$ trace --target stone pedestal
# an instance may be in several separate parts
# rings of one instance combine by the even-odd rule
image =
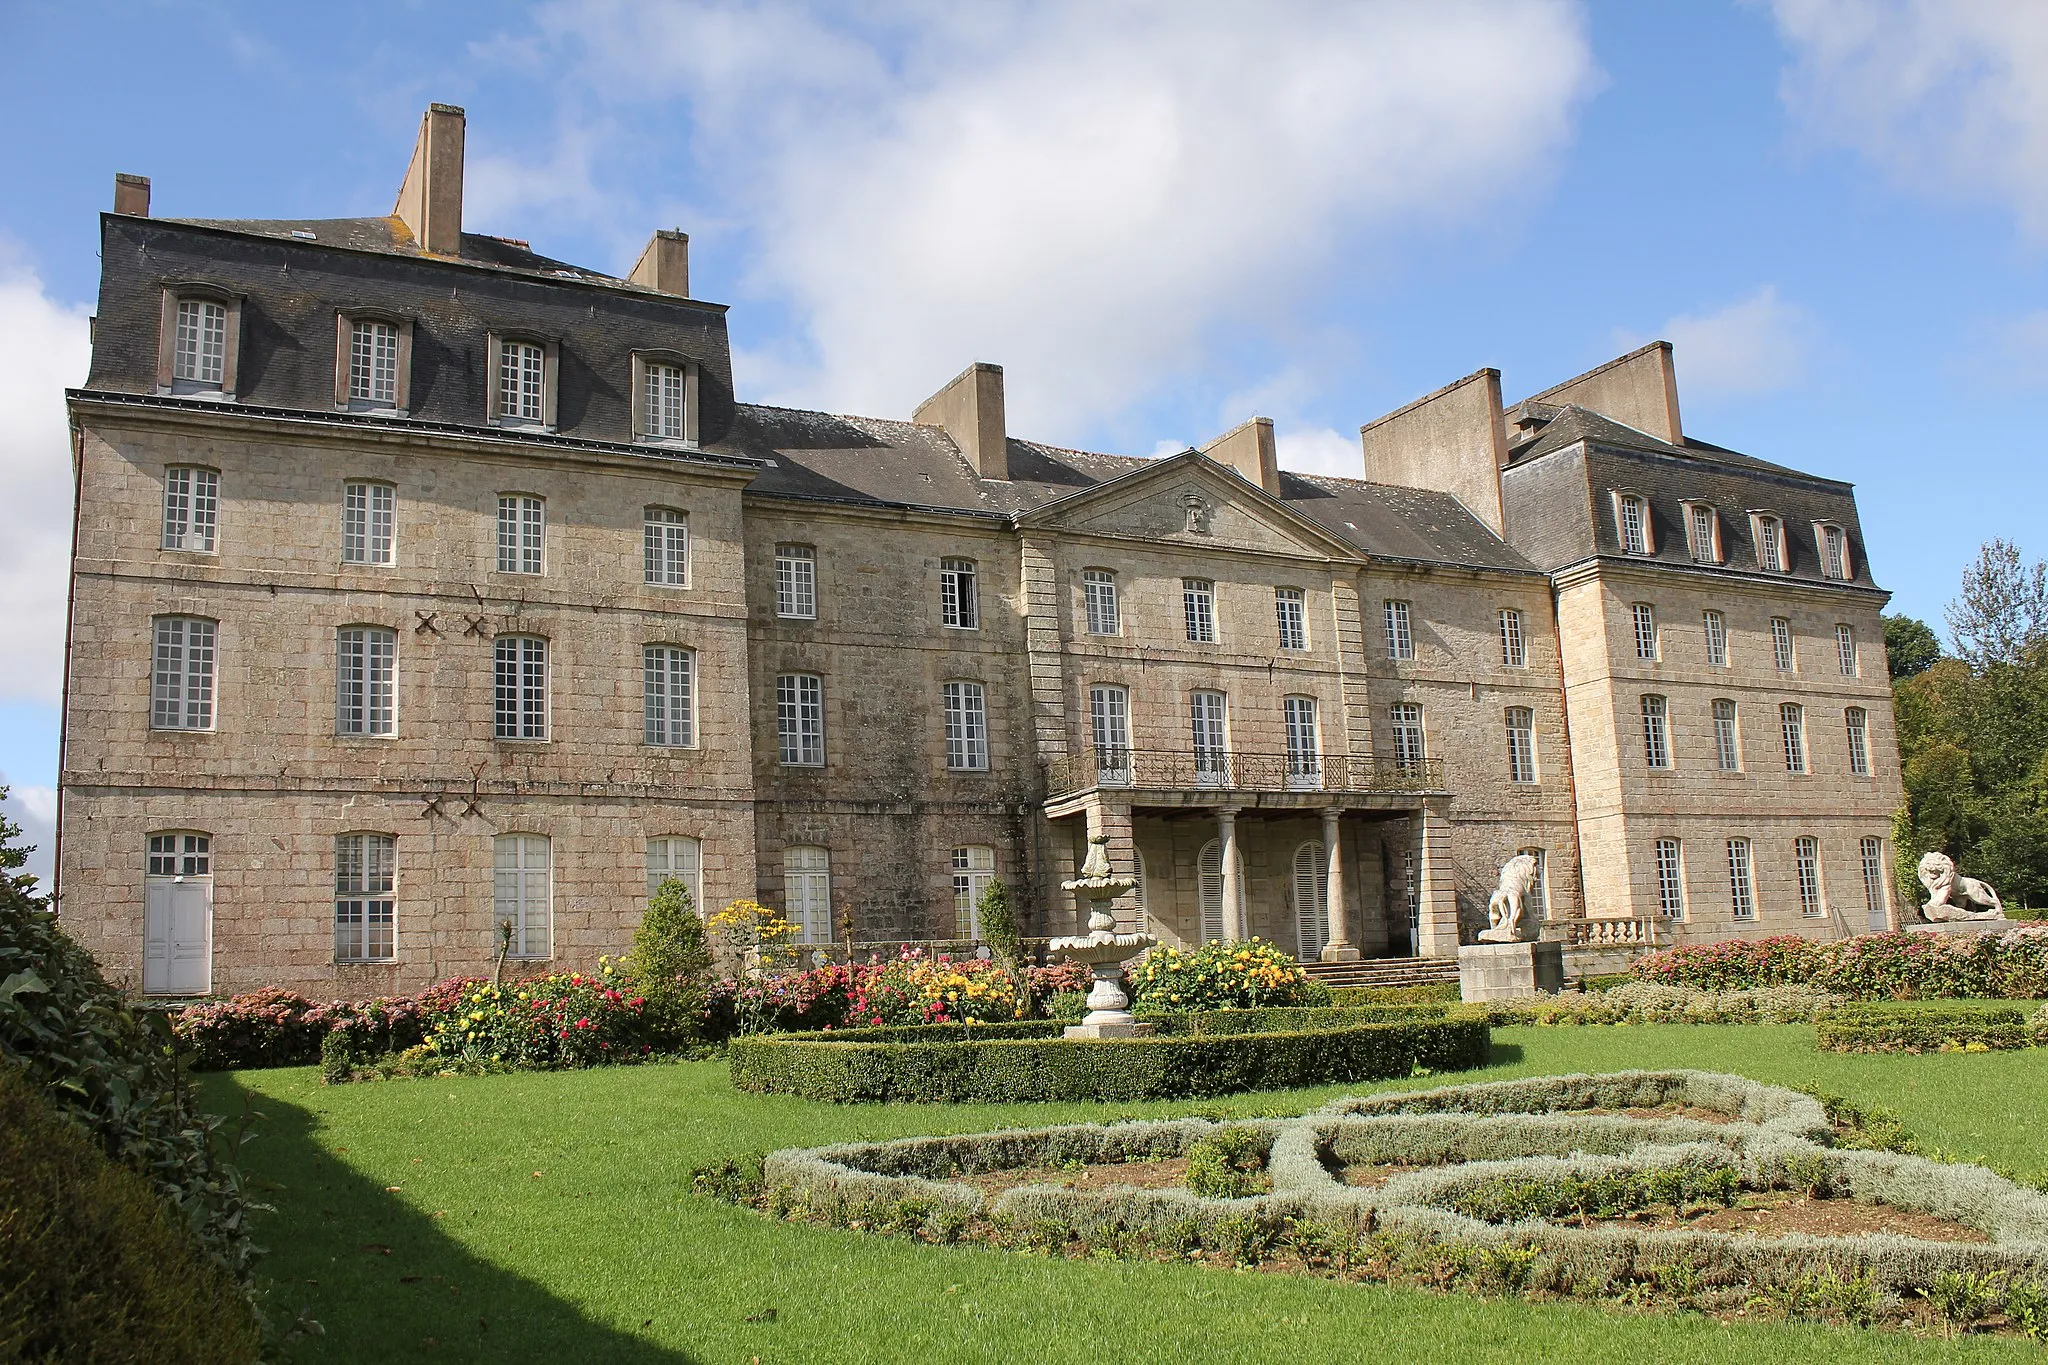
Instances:
[[[1093,1038],[1123,1038],[1151,1036],[1154,1032],[1154,1025],[1132,1020],[1128,1022],[1085,1023],[1068,1026],[1064,1031],[1064,1037],[1070,1039]]]
[[[1319,959],[1324,962],[1353,962],[1360,961],[1362,957],[1359,949],[1347,943],[1343,944],[1331,943],[1320,950]]]
[[[1458,954],[1461,998],[1467,1002],[1515,998],[1562,991],[1564,982],[1562,945],[1554,942],[1526,941],[1510,943],[1484,943],[1461,947]]]
[[[1990,918],[1945,920],[1936,922],[1913,922],[1903,926],[1908,932],[1947,936],[1966,935],[2001,934],[2018,927],[2020,923],[2001,917]]]

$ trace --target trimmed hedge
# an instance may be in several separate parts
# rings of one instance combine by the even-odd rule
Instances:
[[[1454,1004],[1462,1000],[1460,985],[1456,982],[1439,982],[1404,986],[1379,987],[1363,986],[1348,986],[1330,987],[1331,1004],[1340,1007],[1352,1007],[1371,1004],[1414,1004],[1431,1003]]]
[[[1934,1008],[1876,1004],[1844,1006],[1817,1021],[1818,1045],[1824,1050],[1843,1052],[1899,1052],[2012,1050],[2038,1045],[2048,1029],[2048,1008],[2036,1014],[2034,1023],[2020,1008],[2008,1006],[1979,1007],[1961,1006]]]
[[[1347,1024],[1337,1027],[1234,1034],[1171,1032],[1149,1038],[1101,1039],[959,1037],[950,1041],[865,1041],[846,1035],[760,1035],[735,1039],[728,1053],[735,1088],[837,1102],[1007,1102],[1049,1100],[1135,1100],[1202,1096],[1411,1075],[1416,1069],[1455,1070],[1485,1065],[1491,1046],[1484,1015],[1461,1011],[1441,1018]]]

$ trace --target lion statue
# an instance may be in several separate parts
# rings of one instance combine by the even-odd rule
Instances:
[[[1959,875],[1954,862],[1940,851],[1930,851],[1918,863],[1917,876],[1930,897],[1920,911],[1927,921],[2003,918],[2002,904],[1995,890],[1983,881]]]
[[[1523,853],[1510,858],[1500,869],[1498,884],[1488,903],[1489,928],[1477,934],[1477,939],[1483,942],[1508,943],[1520,941],[1524,901],[1534,885],[1539,870],[1534,855]]]

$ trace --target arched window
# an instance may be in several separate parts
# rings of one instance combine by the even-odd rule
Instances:
[[[981,938],[979,911],[981,898],[995,879],[995,850],[988,846],[973,845],[953,848],[951,857],[956,936],[972,939]]]
[[[202,995],[211,991],[211,922],[214,898],[209,834],[181,831],[148,835],[145,887],[145,926],[143,989],[149,995]]]
[[[685,836],[662,836],[648,839],[646,845],[647,892],[650,900],[666,880],[673,878],[683,883],[691,898],[691,904],[700,917],[706,914],[702,894],[701,871],[701,845],[699,840]]]
[[[797,845],[784,850],[785,914],[800,929],[800,941],[807,943],[828,943],[832,941],[829,850],[819,846]]]
[[[1212,839],[1201,848],[1198,857],[1198,898],[1201,918],[1200,929],[1202,942],[1222,940],[1229,931],[1224,915],[1222,863],[1220,841]],[[1246,885],[1241,848],[1235,858],[1237,915],[1241,921],[1244,912]]]
[[[1319,960],[1322,949],[1329,939],[1330,907],[1328,902],[1327,861],[1325,846],[1319,839],[1300,844],[1294,855],[1292,884],[1297,943],[1297,957],[1305,962]]]

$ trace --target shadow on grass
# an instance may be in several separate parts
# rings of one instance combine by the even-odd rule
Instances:
[[[281,1325],[302,1312],[320,1322],[322,1331],[291,1343],[289,1361],[563,1361],[604,1360],[610,1365],[690,1365],[693,1357],[600,1324],[532,1282],[481,1259],[424,1213],[357,1172],[316,1140],[313,1114],[273,1095],[250,1093],[231,1077],[209,1078],[203,1093],[210,1108],[235,1116],[245,1097],[257,1117],[241,1163],[273,1213],[258,1215],[255,1239],[269,1250],[259,1266],[267,1311]]]
[[[1487,1064],[1488,1067],[1510,1066],[1519,1064],[1524,1060],[1525,1054],[1522,1046],[1514,1043],[1504,1043],[1497,1040],[1491,1042]],[[1446,1083],[1457,1083],[1453,1081]]]

